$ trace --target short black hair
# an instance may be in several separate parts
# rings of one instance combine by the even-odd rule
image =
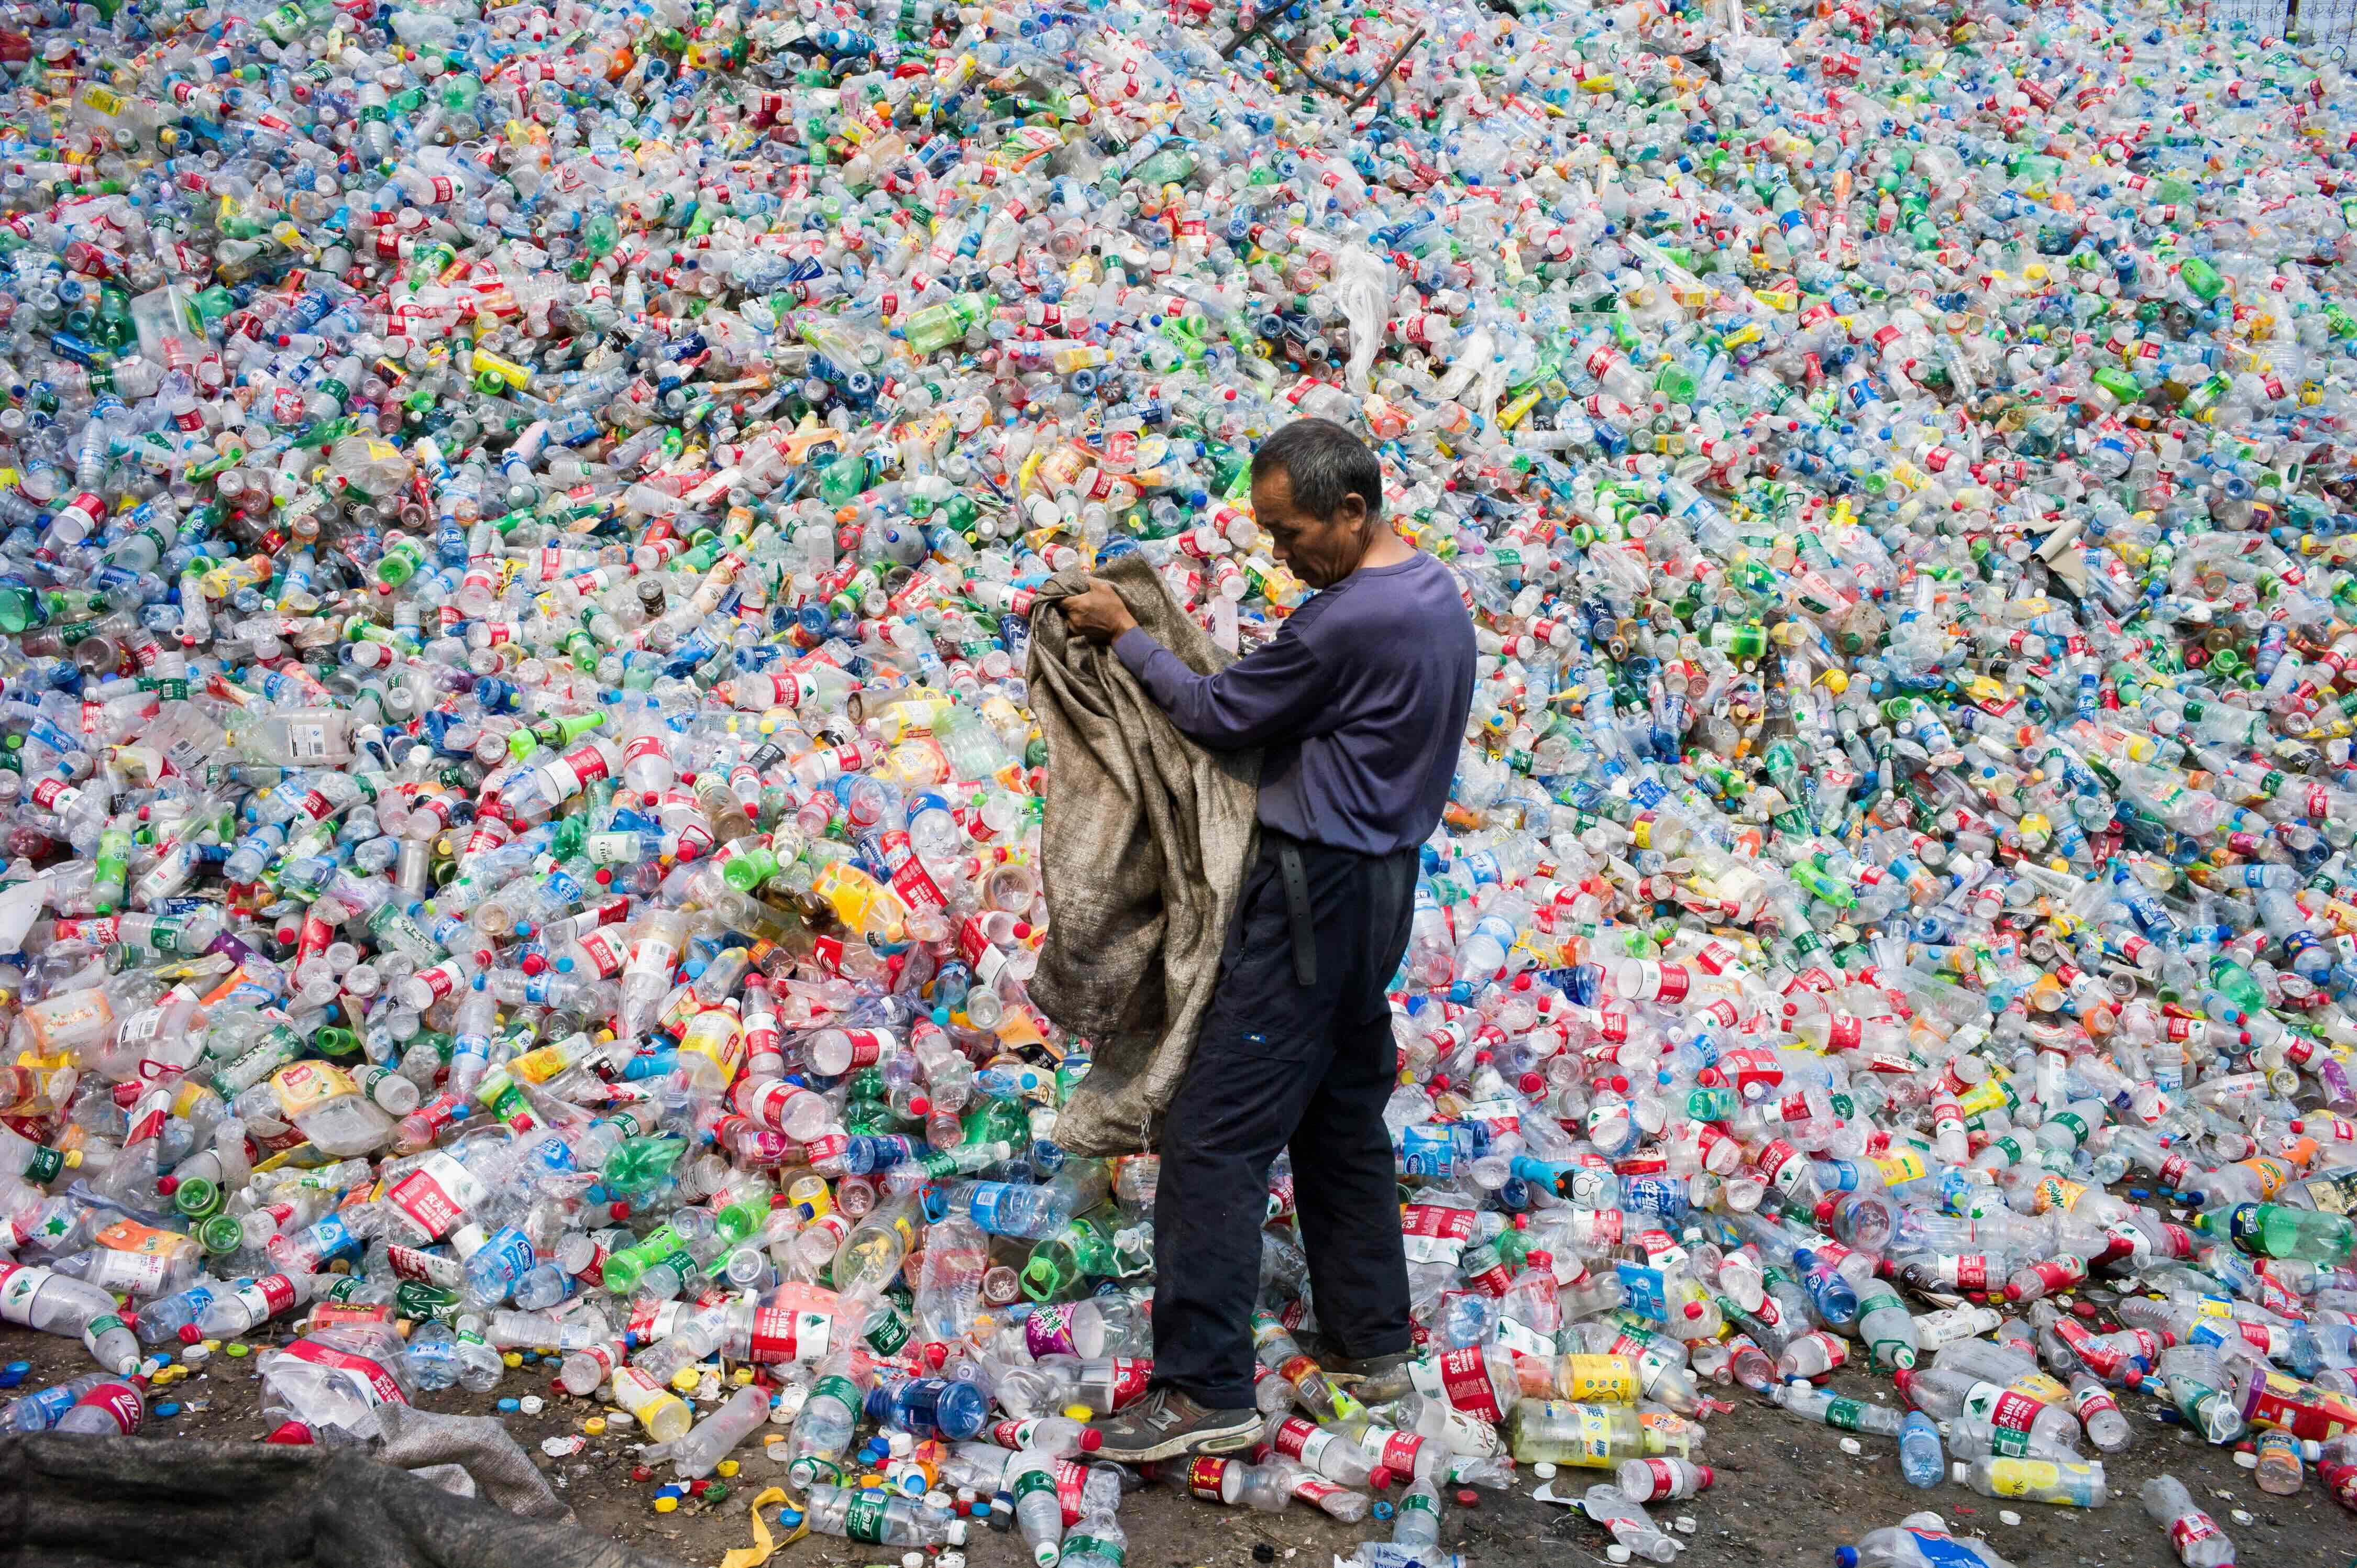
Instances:
[[[1295,504],[1320,520],[1333,518],[1346,496],[1355,492],[1365,500],[1370,521],[1381,517],[1383,478],[1379,458],[1361,440],[1340,424],[1325,419],[1305,418],[1282,427],[1260,444],[1252,460],[1251,474],[1255,481],[1282,469],[1288,477]]]

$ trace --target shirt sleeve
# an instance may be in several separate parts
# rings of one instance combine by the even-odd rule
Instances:
[[[1142,628],[1133,627],[1114,642],[1114,651],[1184,736],[1211,750],[1238,750],[1322,733],[1334,686],[1314,650],[1289,621],[1269,643],[1212,675],[1199,675]]]

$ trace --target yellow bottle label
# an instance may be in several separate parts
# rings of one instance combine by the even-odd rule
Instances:
[[[649,1425],[667,1408],[683,1404],[678,1397],[652,1381],[646,1374],[633,1367],[617,1368],[612,1376],[612,1390],[616,1400],[643,1425]]]
[[[561,1073],[577,1058],[577,1048],[572,1037],[519,1055],[505,1065],[511,1077],[535,1085],[544,1084]]]
[[[698,1015],[689,1026],[679,1048],[682,1052],[700,1056],[715,1064],[725,1080],[733,1081],[742,1058],[743,1036],[737,1019],[725,1009],[716,1008]]]
[[[2052,1462],[2027,1459],[2007,1458],[1992,1461],[1988,1477],[1993,1493],[1997,1496],[2018,1498],[2058,1487],[2061,1480],[2061,1467]]]
[[[341,1069],[330,1064],[307,1060],[281,1069],[271,1082],[281,1112],[290,1121],[312,1111],[332,1100],[359,1092],[355,1084]]]
[[[1603,1411],[1577,1407],[1577,1431],[1570,1439],[1572,1453],[1562,1462],[1583,1467],[1613,1467],[1619,1463],[1612,1454],[1612,1421]]]
[[[2007,1386],[2008,1391],[2018,1393],[2045,1404],[2067,1407],[2072,1400],[2068,1386],[2052,1377],[2043,1373],[2033,1372],[2025,1374],[2012,1380]]]
[[[1559,1391],[1565,1399],[1607,1404],[1634,1404],[1642,1392],[1633,1365],[1624,1358],[1607,1355],[1578,1354],[1565,1356],[1558,1375]]]
[[[2001,1079],[1992,1077],[1973,1088],[1958,1097],[1957,1105],[1962,1115],[1967,1118],[1986,1113],[2006,1104]]]
[[[846,861],[830,864],[814,881],[813,892],[826,902],[847,929],[863,934],[878,933],[896,940],[908,909],[897,895]]]
[[[1881,1175],[1886,1187],[1893,1187],[1924,1177],[1928,1173],[1928,1165],[1921,1151],[1907,1149],[1875,1160],[1874,1164]]]

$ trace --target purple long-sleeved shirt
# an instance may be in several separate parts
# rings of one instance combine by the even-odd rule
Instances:
[[[1318,594],[1293,613],[1268,644],[1211,676],[1200,676],[1141,628],[1125,632],[1114,650],[1184,736],[1211,750],[1265,747],[1257,820],[1294,837],[1370,854],[1419,844],[1433,832],[1448,801],[1469,706],[1477,660],[1474,630],[1452,573],[1422,552],[1398,565],[1361,569]]]

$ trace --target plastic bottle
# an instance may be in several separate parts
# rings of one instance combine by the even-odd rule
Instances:
[[[1691,1497],[1709,1488],[1716,1477],[1712,1467],[1673,1457],[1623,1460],[1616,1476],[1618,1489],[1631,1501],[1639,1503]]]
[[[673,1443],[686,1437],[694,1422],[692,1412],[685,1402],[631,1367],[624,1366],[614,1369],[610,1384],[616,1404],[624,1410],[658,1443]]]
[[[811,1487],[804,1509],[795,1510],[813,1531],[872,1544],[913,1548],[942,1544],[948,1537],[950,1527],[923,1506],[877,1491],[859,1491],[823,1483]]]
[[[2187,1568],[2223,1568],[2235,1561],[2234,1546],[2209,1514],[2196,1506],[2182,1481],[2166,1473],[2147,1479],[2138,1491],[2147,1515],[2168,1532],[2176,1553]]]
[[[2072,1380],[2072,1402],[2091,1444],[2104,1455],[2123,1452],[2132,1441],[2132,1429],[2107,1389],[2093,1378],[2083,1372]]]
[[[129,1436],[138,1433],[146,1415],[145,1380],[138,1378],[107,1380],[84,1391],[73,1405],[56,1420],[51,1429],[57,1433],[104,1436]]]
[[[1910,1486],[1927,1489],[1938,1486],[1947,1476],[1946,1463],[1938,1429],[1930,1417],[1921,1411],[1909,1412],[1903,1423],[1900,1439],[1900,1463],[1902,1478]]]
[[[1059,1563],[1066,1568],[1121,1568],[1126,1560],[1127,1540],[1118,1518],[1121,1491],[1119,1477],[1109,1467],[1092,1466],[1082,1485],[1078,1518],[1064,1537]]]
[[[1391,1537],[1391,1544],[1415,1552],[1437,1547],[1438,1541],[1440,1501],[1437,1491],[1428,1480],[1420,1477],[1410,1484],[1396,1501]]]
[[[1616,1542],[1635,1555],[1654,1563],[1672,1563],[1679,1553],[1678,1543],[1653,1527],[1641,1508],[1611,1484],[1600,1483],[1590,1487],[1583,1497],[1582,1509],[1591,1520],[1605,1526]]]
[[[696,1479],[708,1475],[730,1452],[769,1419],[770,1395],[756,1386],[742,1389],[682,1436],[670,1442],[661,1456],[673,1460],[677,1475],[683,1479]]]
[[[141,1359],[136,1337],[117,1316],[113,1296],[101,1288],[34,1265],[12,1264],[0,1267],[0,1318],[47,1333],[78,1336],[102,1369],[126,1377]]]
[[[2100,1508],[2108,1497],[2101,1463],[2072,1463],[2024,1458],[1986,1457],[1952,1466],[1951,1478],[1986,1496],[2013,1498],[2066,1507]]]
[[[1900,1435],[1905,1421],[1900,1412],[1833,1395],[1803,1383],[1773,1384],[1767,1391],[1771,1402],[1795,1415],[1827,1425],[1895,1438]]]
[[[1038,1568],[1053,1568],[1060,1557],[1063,1530],[1062,1509],[1057,1498],[1055,1476],[1047,1456],[1028,1451],[1017,1454],[1008,1468],[1006,1486],[1013,1494],[1016,1521]]]
[[[1592,1406],[1563,1402],[1524,1402],[1510,1424],[1509,1447],[1518,1463],[1542,1462],[1600,1468],[1661,1453],[1663,1443],[1631,1409]]]
[[[1981,1538],[1953,1538],[1943,1519],[1934,1512],[1911,1514],[1896,1525],[1870,1531],[1855,1545],[1836,1548],[1834,1554],[1836,1568],[1933,1568],[1934,1564],[1948,1563],[1963,1568],[2011,1568],[2010,1564]]]
[[[19,1396],[0,1410],[0,1430],[27,1434],[49,1430],[87,1394],[113,1380],[108,1372],[91,1372]]]
[[[864,1402],[862,1364],[853,1353],[846,1351],[833,1355],[819,1366],[817,1378],[796,1417],[790,1437],[793,1448],[788,1476],[797,1485],[807,1488],[837,1471],[836,1463],[850,1445]]]

